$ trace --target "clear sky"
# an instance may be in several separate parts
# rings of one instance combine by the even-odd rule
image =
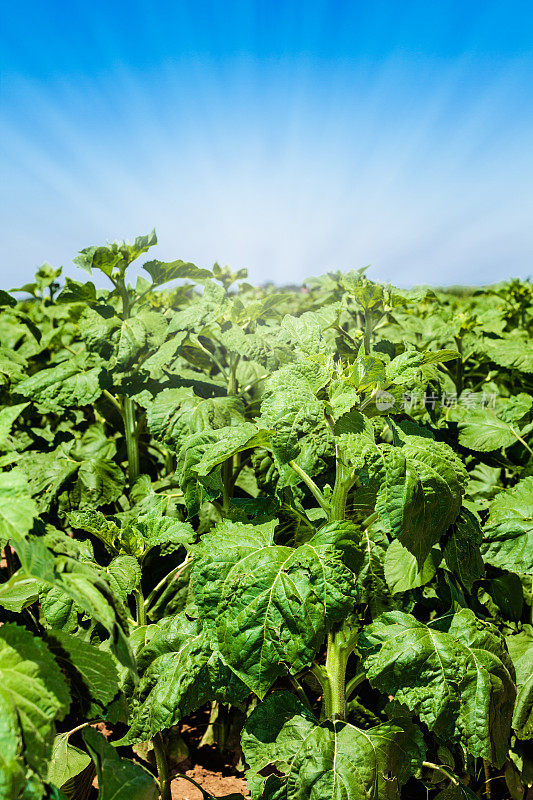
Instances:
[[[153,255],[167,261],[178,257],[208,267],[216,260],[236,268],[248,267],[252,280],[299,281],[310,275],[373,264],[369,276],[403,285],[419,283],[481,283],[533,273],[533,7],[530,0],[351,0],[83,0],[5,0],[0,4],[1,114],[0,137],[0,285],[7,287],[28,281],[37,265],[46,260],[75,274],[71,259],[81,247],[132,237],[156,227],[160,243]]]

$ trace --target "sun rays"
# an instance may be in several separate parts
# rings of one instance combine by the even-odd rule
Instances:
[[[435,34],[431,22],[418,16],[420,43],[409,40],[418,5],[384,19],[367,4],[358,19],[342,3],[336,19],[334,4],[312,2],[299,28],[294,13],[273,15],[236,4],[225,19],[218,6],[207,32],[197,7],[185,2],[178,11],[141,4],[121,12],[128,17],[126,28],[99,13],[71,16],[70,25],[84,24],[84,35],[73,26],[72,41],[65,41],[65,21],[50,42],[49,62],[44,62],[44,46],[37,47],[23,67],[17,57],[17,34],[9,27],[3,91],[2,153],[3,169],[2,268],[9,281],[22,272],[28,280],[35,264],[45,259],[68,265],[76,250],[92,242],[131,236],[157,226],[160,257],[182,257],[206,266],[215,260],[249,268],[253,280],[295,281],[334,268],[346,268],[372,262],[375,278],[401,283],[495,280],[507,274],[528,275],[533,251],[531,183],[533,164],[531,148],[531,55],[515,43],[513,52],[489,51],[497,22],[492,9],[465,23],[465,50],[448,55],[423,46]],[[377,24],[396,24],[398,35],[386,30],[388,52],[379,52]],[[126,39],[137,29],[139,39],[129,51]],[[82,43],[93,52],[75,55]],[[375,53],[368,43],[375,36]]]

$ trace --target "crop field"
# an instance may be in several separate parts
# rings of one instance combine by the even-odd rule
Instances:
[[[330,273],[298,287],[251,286],[244,270],[149,260],[155,232],[135,240],[87,248],[74,260],[81,269],[75,281],[48,265],[39,268],[33,284],[0,293],[0,800],[208,800],[212,798],[267,800],[524,800],[533,796],[533,767],[533,289],[529,281],[513,280],[486,288],[401,290],[374,282],[363,270]]]

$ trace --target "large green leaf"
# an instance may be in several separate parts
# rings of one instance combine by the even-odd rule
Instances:
[[[513,726],[520,738],[527,739],[533,739],[533,629],[532,625],[528,625],[519,633],[507,636],[506,641],[516,672],[517,694],[513,717]]]
[[[95,366],[88,361],[86,356],[75,356],[60,364],[39,371],[33,375],[23,379],[17,386],[17,392],[38,405],[41,410],[49,412],[59,412],[66,408],[89,405],[95,402],[101,394],[102,390],[99,384],[100,366]]]
[[[24,574],[23,572],[17,571],[6,581],[0,584],[0,606],[10,611],[20,613],[22,609],[32,604],[38,599],[39,589],[39,583],[35,579]]]
[[[84,741],[96,766],[99,790],[98,795],[98,800],[156,800],[159,795],[157,784],[153,776],[141,766],[128,759],[122,758],[114,747],[106,741],[105,737],[92,728],[86,728],[83,732]]]
[[[460,579],[468,591],[472,590],[473,582],[483,577],[485,572],[480,550],[480,544],[483,536],[477,518],[468,510],[463,508],[459,516],[453,524],[446,540],[444,551],[444,556],[447,567]]]
[[[91,715],[96,717],[111,702],[118,691],[118,673],[115,662],[110,653],[80,638],[63,631],[54,631],[49,634],[50,647],[55,656],[57,661],[64,671],[70,677],[72,692],[77,694],[84,703],[90,698],[97,707],[93,709]]]
[[[125,480],[122,470],[107,454],[105,448],[96,449],[92,452],[76,450],[71,443],[48,452],[29,451],[23,454],[20,464],[28,479],[31,493],[36,499],[40,513],[48,510],[64,489],[68,499],[68,507],[93,508],[113,502],[122,494]],[[111,448],[107,448],[107,452],[112,452]]]
[[[182,718],[189,715],[207,702],[216,698],[227,702],[242,699],[248,694],[249,690],[231,671],[212,648],[198,621],[188,617],[184,612],[172,617],[168,617],[146,628],[143,638],[144,642],[136,654],[136,660],[141,679],[134,689],[131,705],[130,729],[124,740],[130,743],[150,739],[158,732],[178,724]]]
[[[54,721],[63,718],[68,710],[70,699],[66,682],[58,666],[42,641],[36,638],[25,629],[13,624],[5,624],[0,629],[0,740],[2,751],[0,762],[0,796],[14,800],[22,795],[27,783],[34,783],[36,788],[33,797],[43,796],[41,780],[46,775],[47,763],[51,755],[55,732]]]
[[[491,360],[501,366],[508,368],[513,368],[528,373],[533,373],[533,357],[529,340],[517,333],[504,339],[492,340],[487,340],[484,346],[485,351]]]
[[[515,444],[517,439],[510,424],[501,418],[490,408],[468,408],[457,406],[458,413],[453,416],[458,419],[459,443],[474,451],[488,452]]]
[[[273,374],[268,381],[261,408],[262,413],[261,422],[266,429],[273,429],[272,447],[280,463],[284,464],[297,457],[300,451],[299,439],[306,435],[324,420],[325,403],[317,398],[316,393],[325,386],[329,378],[329,372],[325,367],[314,362],[300,361],[282,368]]]
[[[27,407],[28,403],[22,403],[0,409],[0,448],[4,447],[12,426],[15,421],[22,411]]]
[[[282,329],[287,333],[291,341],[296,343],[299,349],[306,354],[313,355],[326,352],[327,346],[322,334],[322,328],[318,315],[312,312],[306,312],[298,317],[287,315],[283,318],[281,325]]]
[[[421,568],[433,546],[455,520],[460,511],[462,495],[467,484],[467,473],[461,462],[447,445],[423,437],[405,436],[403,445],[397,448],[387,444],[367,447],[364,453],[367,476],[363,478],[369,485],[377,487],[376,509],[388,532],[396,537],[415,556]]]
[[[182,546],[191,544],[194,538],[194,531],[190,524],[169,516],[163,516],[157,509],[125,522],[121,528],[116,520],[110,519],[100,512],[90,510],[82,512],[72,512],[68,517],[71,525],[75,528],[87,531],[100,539],[111,552],[123,555],[130,555],[141,559],[152,547],[164,545],[167,553]]]
[[[212,277],[212,273],[209,270],[200,268],[189,262],[178,260],[171,262],[164,262],[153,260],[144,264],[143,267],[151,276],[154,286],[160,285],[176,279],[187,279],[200,282],[204,281]]]
[[[24,473],[19,468],[15,468],[0,475],[0,541],[5,544],[10,538],[17,539],[25,536],[31,528],[37,512],[36,503],[30,498],[26,479]]]
[[[124,601],[126,600],[128,595],[138,586],[141,580],[141,569],[138,561],[134,556],[126,555],[119,555],[111,561],[107,568],[108,582],[114,593]]]
[[[367,605],[373,618],[386,611],[391,610],[395,605],[389,586],[385,577],[384,564],[385,557],[388,546],[388,540],[384,534],[373,530],[372,525],[362,531],[362,543],[363,563],[357,574],[357,583],[360,593],[360,603]]]
[[[386,613],[365,629],[359,640],[358,646],[363,658],[367,676],[372,685],[405,704],[442,738],[449,740],[461,739],[470,753],[487,759],[498,766],[505,762],[516,690],[512,677],[513,669],[502,637],[495,628],[476,619],[470,610],[464,609],[452,616],[426,625],[408,614],[396,611]]]
[[[459,354],[456,350],[447,349],[443,350],[422,352],[415,350],[408,350],[395,358],[387,366],[386,374],[388,380],[401,385],[413,382],[417,377],[421,368],[428,364],[442,363],[459,358]]]
[[[520,573],[533,574],[533,476],[524,479],[511,489],[498,494],[491,504],[489,515],[485,528],[482,549],[483,558],[488,563],[500,568]]]
[[[85,769],[91,760],[87,753],[70,744],[68,739],[69,733],[67,732],[56,736],[55,738],[48,768],[47,781],[60,788],[72,778],[76,776]]]
[[[403,592],[420,587],[428,583],[435,575],[442,556],[437,548],[433,549],[426,559],[420,570],[416,558],[396,539],[391,542],[386,551],[384,562],[384,572],[387,583],[392,594]]]
[[[69,607],[72,603],[90,619],[98,622],[109,632],[112,646],[119,660],[127,666],[132,666],[132,656],[125,630],[125,611],[118,598],[113,592],[100,571],[85,561],[63,555],[56,556],[39,540],[18,540],[13,543],[21,563],[20,572],[39,581],[42,587],[54,591],[56,602],[61,602],[65,607],[64,612],[68,617]]]
[[[425,755],[425,749],[422,734],[408,719],[390,721],[364,731],[343,721],[319,723],[294,696],[284,692],[275,692],[254,711],[246,723],[242,738],[245,757],[250,766],[247,776],[254,800],[325,800],[399,800],[401,787],[420,768]],[[259,774],[267,768],[271,775],[266,779]]]
[[[289,671],[294,674],[309,666],[330,627],[352,611],[357,595],[353,573],[342,561],[345,540],[359,541],[357,529],[349,523],[326,526],[308,542],[296,548],[275,545],[273,537],[276,520],[262,525],[223,522],[203,536],[195,552],[193,584],[196,599],[202,616],[210,626],[214,642],[234,671],[257,695],[263,697],[277,677]]]

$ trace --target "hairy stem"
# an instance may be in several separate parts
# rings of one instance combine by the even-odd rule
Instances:
[[[491,780],[490,765],[487,759],[483,759],[483,763],[485,782],[485,795],[487,800],[491,800],[492,793],[491,788]]]
[[[337,451],[336,472],[336,476],[329,509],[328,518],[330,522],[345,520],[346,503],[349,491],[353,484],[353,480],[351,476],[351,470],[346,467],[343,463]]]
[[[342,642],[342,635],[338,632],[328,634],[326,665],[326,671],[329,683],[329,690],[325,696],[325,714],[327,718],[344,720],[346,716],[345,678],[347,662],[347,657]]]
[[[159,731],[153,738],[152,741],[156,762],[161,800],[171,800],[171,791],[170,780],[166,755],[165,747],[162,735]]]

